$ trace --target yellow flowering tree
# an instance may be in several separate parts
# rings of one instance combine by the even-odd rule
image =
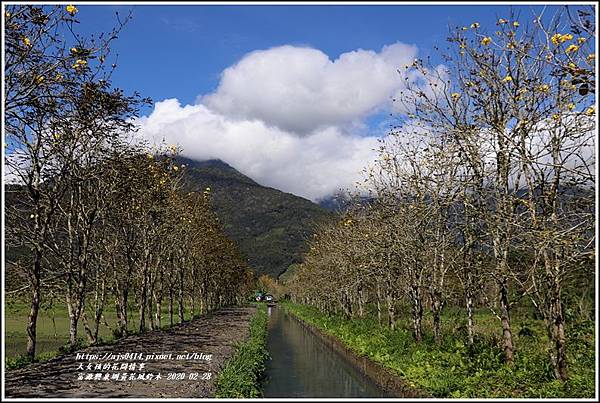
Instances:
[[[590,196],[594,185],[594,154],[595,76],[594,31],[585,11],[580,11],[579,24],[569,24],[568,13],[560,12],[551,17],[535,17],[533,23],[521,24],[513,14],[498,21],[494,38],[478,25],[469,30],[457,28],[452,31],[444,69],[432,69],[419,61],[413,65],[414,72],[427,78],[434,91],[429,92],[409,87],[398,101],[414,112],[411,117],[425,132],[448,137],[448,141],[458,146],[467,198],[474,220],[485,224],[463,247],[490,251],[489,258],[493,265],[490,276],[499,291],[497,308],[491,299],[486,299],[501,323],[506,362],[512,363],[515,346],[510,318],[511,296],[521,293],[528,296],[546,322],[551,362],[557,379],[567,379],[567,365],[564,305],[562,300],[563,284],[578,270],[590,269],[589,257],[593,250],[590,236],[593,220]],[[528,256],[528,262],[514,263],[515,256]],[[589,206],[581,211],[576,204]],[[580,197],[574,197],[568,192],[576,192]]]

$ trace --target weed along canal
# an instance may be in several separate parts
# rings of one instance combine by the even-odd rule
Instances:
[[[263,385],[264,397],[287,397],[292,398],[315,397],[388,397],[388,395],[342,356],[325,344],[325,342],[280,308],[274,307],[268,307],[269,318],[267,346],[271,359],[267,361],[266,376]]]

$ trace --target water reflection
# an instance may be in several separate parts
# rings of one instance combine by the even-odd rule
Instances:
[[[324,344],[320,339],[309,332],[296,321],[277,308],[269,309],[270,315],[267,347],[272,358],[267,363],[266,380],[263,387],[264,397],[387,397],[374,383],[364,376],[339,355]]]

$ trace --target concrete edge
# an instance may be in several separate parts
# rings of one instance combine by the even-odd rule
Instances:
[[[366,356],[361,356],[346,346],[337,338],[326,333],[320,329],[308,323],[300,318],[292,312],[285,310],[288,314],[305,328],[323,341],[327,345],[343,357],[363,374],[369,378],[379,386],[392,397],[411,398],[431,398],[432,396],[418,388],[408,385],[406,381],[381,364],[374,361]]]

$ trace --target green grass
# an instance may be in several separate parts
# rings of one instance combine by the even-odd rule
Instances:
[[[217,390],[215,398],[253,398],[262,397],[262,393],[260,385],[263,374],[265,370],[265,362],[269,356],[266,347],[267,330],[268,318],[266,304],[257,304],[257,311],[250,323],[250,336],[246,341],[236,346],[236,350],[234,354],[225,364],[217,380]]]
[[[65,346],[69,338],[69,321],[66,306],[62,303],[53,310],[40,310],[37,325],[36,361],[57,355],[61,352],[60,348]],[[19,362],[20,366],[27,362],[23,356],[26,352],[27,337],[26,330],[29,308],[28,303],[20,300],[7,300],[5,306],[5,352],[8,362],[14,363]],[[116,327],[117,322],[116,311],[114,305],[107,305],[104,312],[104,316],[109,326],[101,322],[99,333],[100,344],[114,341],[113,331]],[[139,317],[137,309],[133,307],[129,312],[129,329],[132,333],[139,329]],[[163,305],[162,314],[162,323],[164,328],[169,325],[168,306]],[[82,321],[80,321],[78,327],[78,336],[82,341],[86,338]],[[177,306],[175,304],[174,323],[178,323]],[[184,317],[186,321],[190,319],[190,315],[186,308]],[[88,312],[88,317],[91,321],[91,316]],[[92,328],[95,324],[89,323]]]
[[[547,341],[541,321],[513,318],[513,326],[517,348],[514,365],[510,367],[503,363],[499,325],[496,318],[485,312],[477,312],[476,319],[478,336],[473,346],[467,346],[464,320],[458,310],[450,310],[444,314],[442,324],[444,339],[440,347],[434,343],[430,329],[426,329],[424,340],[419,345],[413,340],[409,319],[400,320],[398,328],[394,331],[380,325],[372,315],[366,318],[349,320],[337,315],[328,315],[313,307],[288,303],[284,303],[285,309],[327,333],[336,337],[358,354],[365,355],[391,369],[409,383],[436,397],[463,398],[506,398],[527,397],[534,398],[561,397],[590,398],[594,396],[595,379],[594,334],[594,322],[587,321],[571,325],[568,329],[570,337],[568,341],[569,369],[570,378],[564,384],[554,379],[547,352]]]

